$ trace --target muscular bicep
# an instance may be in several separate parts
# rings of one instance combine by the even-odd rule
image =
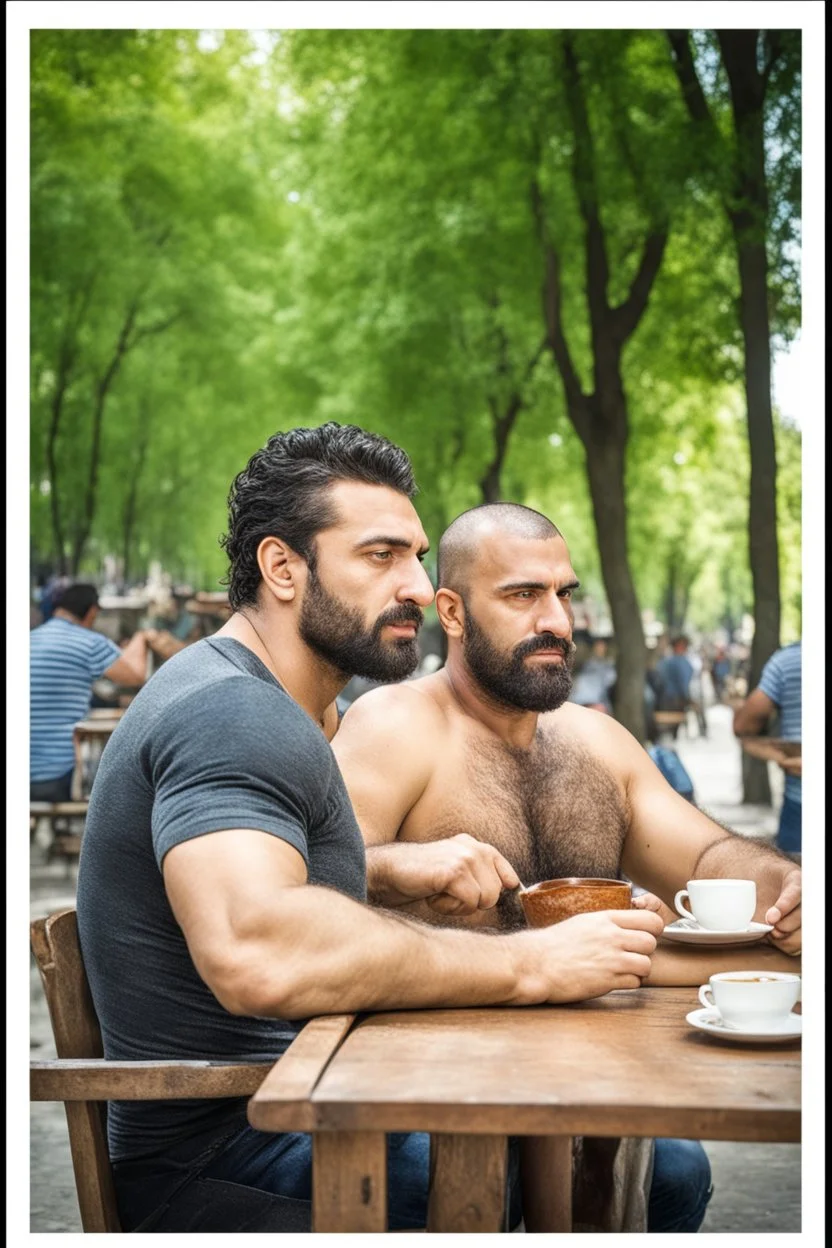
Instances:
[[[371,846],[389,843],[395,839],[408,813],[423,794],[431,776],[437,739],[436,725],[432,721],[435,713],[421,694],[411,691],[381,689],[365,695],[351,706],[344,718],[332,743],[365,844]]]
[[[276,921],[284,892],[306,884],[307,868],[303,855],[285,839],[256,829],[228,829],[197,836],[174,845],[164,856],[162,863],[163,880],[174,917],[181,928],[198,974],[222,1003],[226,998],[234,976],[240,950],[267,933],[276,960],[280,959],[279,939],[282,925]]]
[[[622,858],[622,866],[628,877],[641,886],[655,893],[672,906],[675,893],[692,877],[698,859],[708,846],[730,834],[673,789],[646,753],[640,750],[640,756],[633,758],[628,781],[628,797],[630,808],[630,821]]]

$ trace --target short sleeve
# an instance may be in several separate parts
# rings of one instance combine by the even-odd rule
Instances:
[[[155,724],[147,764],[155,796],[152,817],[152,841],[158,865],[172,846],[209,832],[237,828],[255,829],[277,836],[292,845],[308,861],[309,832],[323,819],[335,761],[327,743],[308,718],[283,692],[246,677],[234,677],[193,693],[167,712],[165,724]]]
[[[780,654],[776,653],[768,660],[763,669],[758,687],[765,694],[779,707],[783,705],[784,697],[784,674]]]
[[[109,638],[100,633],[90,632],[87,651],[90,680],[98,680],[121,655],[121,649]]]

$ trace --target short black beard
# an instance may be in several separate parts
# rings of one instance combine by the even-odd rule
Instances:
[[[575,644],[548,634],[542,634],[519,644],[508,658],[494,647],[485,632],[476,624],[466,603],[463,651],[467,666],[488,698],[504,707],[541,713],[557,709],[568,699],[572,686],[572,668],[575,651]],[[523,663],[526,656],[542,649],[558,649],[564,656],[564,663],[528,667]]]
[[[414,672],[420,657],[417,638],[400,638],[387,642],[381,640],[381,630],[388,624],[415,624],[418,630],[423,620],[423,613],[415,603],[404,603],[383,613],[369,631],[359,610],[349,607],[326,589],[317,575],[314,566],[310,564],[308,582],[299,620],[299,632],[305,643],[346,678],[356,675],[370,680],[386,683],[402,680]]]

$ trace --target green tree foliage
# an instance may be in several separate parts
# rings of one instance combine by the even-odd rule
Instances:
[[[586,222],[576,181],[575,113],[566,88],[563,36],[551,31],[283,31],[265,60],[246,33],[43,31],[32,35],[32,535],[37,552],[94,571],[104,551],[124,558],[129,576],[143,577],[150,558],[208,588],[220,574],[225,495],[232,476],[275,429],[332,419],[356,422],[392,437],[411,453],[422,488],[418,506],[432,541],[457,512],[492,497],[514,498],[549,513],[567,536],[576,570],[593,597],[605,590],[585,446],[572,422],[543,307],[547,240],[558,249],[564,335],[583,394],[591,394],[597,343],[587,296]],[[737,276],[729,224],[712,180],[690,172],[688,120],[662,32],[577,32],[572,48],[583,91],[608,269],[606,300],[615,309],[631,295],[652,227],[667,222],[668,236],[639,319],[621,349],[621,378],[626,404],[626,554],[639,604],[662,612],[672,581],[690,623],[709,628],[748,609],[751,600],[744,527],[748,504],[748,447],[736,396],[742,368]],[[799,596],[799,434],[779,428],[782,496],[791,499],[780,530],[785,598],[796,612]],[[792,214],[781,205],[771,269],[785,334],[797,302]],[[795,87],[782,82],[774,126],[783,137],[794,123]]]

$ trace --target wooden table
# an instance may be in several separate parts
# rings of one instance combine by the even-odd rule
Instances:
[[[571,1230],[571,1153],[573,1136],[675,1137],[713,1140],[795,1142],[800,1138],[800,1043],[765,1046],[721,1042],[689,1027],[684,1016],[699,1005],[695,988],[656,988],[614,993],[595,1001],[560,1007],[412,1011],[314,1019],[307,1025],[249,1103],[249,1122],[259,1130],[313,1132],[313,1226],[316,1231],[386,1231],[386,1132],[425,1131],[433,1134],[431,1190],[428,1205],[428,1231],[499,1231],[502,1225],[507,1135],[561,1137],[560,1196],[564,1230]]]

